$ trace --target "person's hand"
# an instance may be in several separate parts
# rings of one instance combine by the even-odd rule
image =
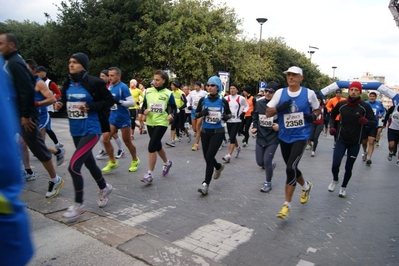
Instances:
[[[233,116],[231,114],[227,115],[223,114],[222,119],[225,123],[226,122]]]
[[[334,136],[335,134],[336,136],[336,132],[337,132],[335,128],[331,127],[329,131],[330,135]]]
[[[257,128],[252,128],[251,131],[252,134],[255,134],[257,132]]]
[[[239,118],[242,120],[243,120],[245,116],[245,112],[243,112],[241,113]]]
[[[31,132],[35,129],[36,125],[32,120],[33,119],[29,118],[21,117],[21,125],[25,131],[30,132]]]
[[[286,101],[285,101],[278,105],[276,107],[277,112],[280,112],[285,110],[289,108],[290,108],[291,104],[291,99],[290,99]]]
[[[360,116],[359,120],[358,118],[358,123],[362,125],[367,125],[368,123],[368,119],[363,116]]]
[[[205,109],[200,112],[200,115],[201,117],[206,116],[210,113],[209,112],[208,108]]]
[[[118,101],[114,96],[113,100],[114,98],[114,103],[118,105],[122,104],[121,103],[119,99]]]
[[[169,114],[167,117],[167,120],[171,122],[171,121],[175,120],[174,119],[173,115]]]
[[[146,115],[152,110],[148,109],[145,109],[143,113],[145,115]]]
[[[62,102],[55,102],[54,105],[54,109],[57,110],[57,111],[61,109],[63,105]]]
[[[191,111],[193,108],[192,106],[188,106],[187,109]]]
[[[279,126],[278,123],[273,123],[272,127],[274,131],[278,131],[279,130]]]
[[[311,123],[315,120],[316,120],[317,117],[313,112],[309,114],[304,114],[304,116],[305,120]]]
[[[89,111],[89,107],[88,109],[87,105],[81,105],[80,108],[81,111],[85,113],[88,113]]]

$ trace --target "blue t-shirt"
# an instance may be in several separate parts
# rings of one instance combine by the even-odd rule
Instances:
[[[311,123],[310,123],[304,119],[304,114],[310,114],[311,109],[308,97],[308,89],[303,87],[299,95],[295,97],[290,97],[288,94],[288,88],[283,89],[279,103],[280,104],[285,101],[291,99],[292,103],[290,108],[282,111],[278,113],[279,135],[279,139],[286,143],[292,143],[299,140],[308,140],[310,135],[311,127]]]
[[[19,120],[15,104],[15,98],[12,97],[14,88],[10,87],[11,82],[8,75],[3,72],[4,61],[0,55],[0,86],[2,93],[5,97],[0,97],[0,127],[2,130],[2,136],[0,140],[1,147],[7,147],[7,152],[0,152],[0,221],[0,265],[5,266],[26,265],[33,255],[33,248],[30,236],[30,227],[24,204],[19,198],[23,186],[20,167],[20,159],[19,148],[15,136],[16,132],[20,129]]]
[[[34,99],[34,100],[38,102],[38,101],[42,101],[46,98],[41,94],[41,92],[35,90]],[[45,114],[43,113],[47,114],[47,106],[38,106],[37,108],[39,112],[39,114]],[[42,80],[38,77],[36,77],[36,84],[40,81]]]
[[[128,107],[123,106],[118,104],[113,104],[115,105],[110,108],[111,110],[110,116],[109,118],[110,124],[115,125],[115,123],[119,124],[123,124],[128,123],[130,127],[130,113]],[[119,82],[119,83],[115,85],[111,85],[109,89],[114,98],[119,101],[120,100],[126,101],[127,97],[131,96],[129,89],[125,83],[121,82]]]
[[[384,108],[382,103],[378,101],[376,101],[372,103],[370,101],[366,101],[371,107],[373,111],[377,122],[378,122],[379,120],[379,115],[381,115],[383,117],[385,114],[385,108]],[[379,126],[378,123],[377,123],[377,127]]]
[[[222,121],[222,116],[224,111],[222,99],[220,96],[217,100],[213,102],[209,100],[208,96],[205,96],[203,103],[202,110],[207,109],[208,109],[209,114],[203,118],[202,128],[207,129],[214,129],[223,128]]]
[[[71,82],[66,92],[67,102],[67,112],[69,120],[70,128],[70,132],[72,136],[85,136],[89,134],[101,134],[101,128],[98,113],[90,110],[86,113],[80,110],[80,106],[84,105],[87,103],[93,102],[93,99],[89,92],[78,83]]]

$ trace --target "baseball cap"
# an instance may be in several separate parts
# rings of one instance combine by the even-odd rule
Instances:
[[[37,69],[37,71],[42,72],[40,71],[47,72],[47,69],[43,66],[39,66]]]
[[[283,72],[285,74],[289,73],[300,74],[302,76],[303,76],[303,72],[302,69],[296,66],[291,66],[289,69]]]

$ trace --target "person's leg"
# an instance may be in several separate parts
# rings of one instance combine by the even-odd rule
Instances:
[[[265,169],[266,177],[266,182],[271,182],[272,180],[273,174],[273,170],[275,166],[273,163],[274,155],[278,146],[278,144],[274,144],[270,145],[265,148],[262,157],[263,155],[263,161]]]
[[[128,149],[132,157],[132,161],[136,161],[138,160],[136,152],[136,148],[132,142],[131,137],[131,129],[130,127],[126,127],[121,129],[120,130],[122,134],[122,138],[125,145]]]
[[[205,178],[204,182],[209,185],[211,181],[214,169],[219,170],[222,168],[222,164],[218,163],[215,157],[221,144],[223,140],[224,132],[218,133],[207,133],[201,132],[201,142],[203,149],[203,155],[206,162],[206,167]],[[204,139],[202,138],[205,137]]]
[[[370,128],[367,140],[368,142],[368,149],[366,165],[371,165],[372,162],[371,159],[374,149],[375,141],[377,133],[377,129],[375,128],[371,129]]]
[[[118,147],[118,150],[123,150],[122,142],[118,134],[118,132],[116,132],[116,133],[112,135],[112,137],[115,141]]]
[[[109,160],[111,163],[115,163],[116,161],[115,157],[114,156],[114,150],[111,141],[111,136],[112,136],[117,133],[117,129],[114,125],[110,125],[110,132],[104,132],[103,135],[103,141],[106,152],[108,154]]]
[[[352,175],[352,170],[360,149],[360,145],[356,144],[354,145],[350,145],[348,146],[347,157],[345,168],[345,172],[343,181],[341,187],[346,188],[349,181]]]
[[[251,116],[249,117],[245,117],[244,122],[245,120],[244,136],[243,144],[244,142],[246,146],[247,145],[249,140],[249,132],[252,121],[252,117]]]
[[[337,141],[335,147],[333,154],[332,167],[331,169],[333,177],[333,181],[338,182],[339,178],[339,172],[341,163],[346,151],[346,147],[344,143],[340,141]]]
[[[317,124],[316,128],[315,129],[313,140],[313,152],[315,152],[319,141],[318,142],[321,133],[323,129],[323,124]]]

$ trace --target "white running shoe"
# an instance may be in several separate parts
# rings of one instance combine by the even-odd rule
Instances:
[[[59,180],[57,183],[55,183],[52,181],[47,182],[49,183],[48,192],[46,192],[46,198],[52,198],[58,195],[60,189],[64,184],[64,180],[59,177],[58,176]]]
[[[117,159],[119,159],[125,156],[125,152],[123,148],[122,150],[118,150],[117,155],[114,157]]]
[[[340,188],[339,197],[344,198],[346,198],[346,188],[342,187]]]
[[[226,163],[230,163],[231,156],[228,154],[222,157],[222,158]]]
[[[59,166],[63,163],[65,158],[64,157],[65,153],[65,149],[63,148],[59,148],[59,154],[56,154],[57,166]]]
[[[96,159],[100,160],[103,159],[107,159],[109,158],[107,152],[106,154],[105,150],[100,150],[98,156],[97,154]]]
[[[64,144],[60,142],[59,141],[56,145],[55,143],[55,146],[57,149],[65,147],[64,146]]]
[[[86,212],[84,211],[86,211],[83,203],[75,203],[75,204],[69,207],[66,212],[62,214],[63,219],[64,218],[71,219],[77,218],[83,214]]]
[[[238,158],[240,151],[241,153],[242,147],[240,146],[239,145],[236,149],[236,154],[235,158]]]
[[[112,185],[107,183],[105,188],[104,189],[99,191],[98,194],[99,199],[98,200],[97,202],[99,207],[101,208],[105,207],[108,201],[108,197],[110,193],[111,193],[113,189]]]
[[[340,181],[335,181],[333,180],[328,187],[328,191],[331,192],[333,192],[335,190],[336,186],[339,182]]]

